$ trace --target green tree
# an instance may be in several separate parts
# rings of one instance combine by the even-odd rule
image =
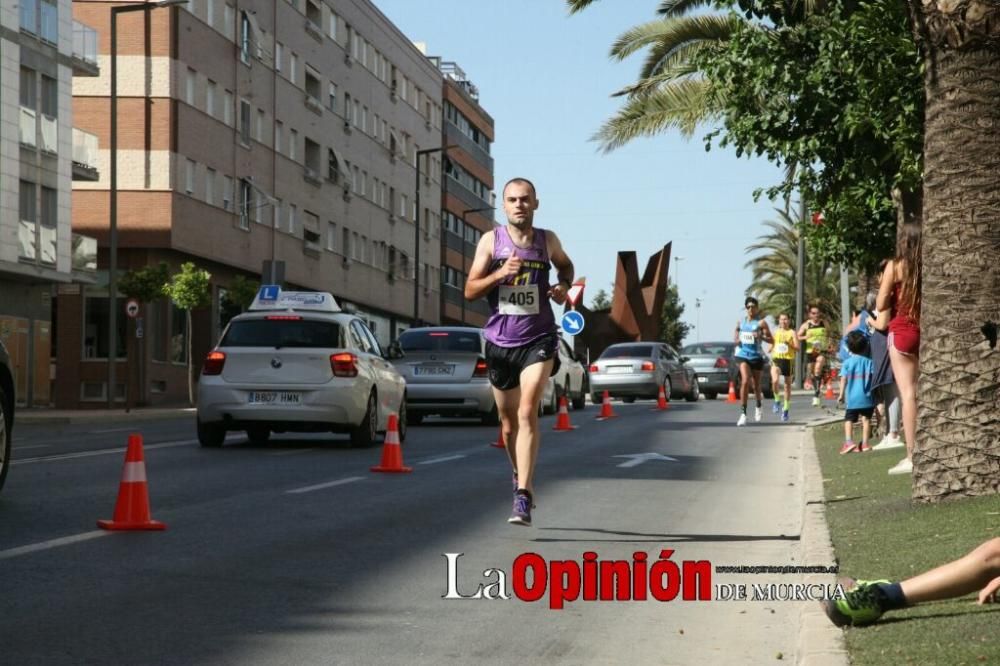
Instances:
[[[256,280],[249,279],[241,275],[236,275],[228,285],[226,285],[227,297],[230,301],[244,311],[249,308],[260,288],[260,283]]]
[[[758,241],[746,248],[746,253],[755,255],[744,264],[752,270],[752,280],[745,294],[758,297],[762,315],[776,317],[783,312],[788,313],[793,320],[796,312],[796,290],[797,250],[800,231],[795,221],[784,211],[776,209],[778,219],[764,221],[763,225],[767,232],[758,237]],[[817,304],[825,321],[838,327],[840,320],[839,267],[826,260],[814,257],[810,254],[806,263],[804,281],[806,304]],[[803,322],[793,322],[794,328]]]
[[[170,279],[169,266],[163,261],[154,266],[148,266],[138,269],[130,270],[119,278],[118,289],[125,297],[138,299],[141,303],[150,303],[165,295],[164,288]]]
[[[612,306],[612,301],[608,292],[603,289],[599,289],[592,299],[589,308],[592,311],[610,310]]]
[[[164,292],[178,308],[185,311],[187,347],[189,405],[194,405],[194,371],[192,333],[192,310],[207,307],[211,302],[210,280],[211,276],[207,270],[197,268],[193,262],[186,262],[181,265],[181,271],[173,275],[165,287]]]
[[[659,339],[677,349],[681,347],[684,339],[693,327],[689,324],[681,321],[685,306],[680,300],[676,285],[670,284],[667,288],[661,315],[661,323]]]

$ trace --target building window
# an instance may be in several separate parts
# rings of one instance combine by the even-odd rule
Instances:
[[[215,18],[214,13],[215,15],[214,8],[216,0],[207,0],[206,7],[206,22],[210,27],[214,27]]]
[[[19,180],[19,210],[20,224],[18,233],[20,258],[35,260],[37,255],[36,248],[37,224],[37,193],[35,183],[27,181]]]
[[[282,42],[276,42],[275,47],[274,66],[275,72],[281,72],[282,70],[283,61],[284,53],[283,55],[284,48]]]
[[[224,186],[223,191],[223,208],[228,211],[232,209],[233,191],[233,178],[229,176],[224,176],[223,183]]]
[[[250,61],[251,35],[251,28],[249,16],[246,11],[242,11],[240,25],[240,58],[243,63],[249,65]]]
[[[326,250],[331,252],[335,251],[336,228],[336,224],[333,222],[328,222],[327,229]]]
[[[312,23],[316,27],[317,31],[321,31],[322,17],[322,13],[319,5],[311,0],[306,0],[305,11],[306,19]]]
[[[298,132],[294,129],[290,129],[289,148],[289,158],[293,161],[297,159],[297,154]]]
[[[185,190],[186,194],[191,195],[193,194],[195,185],[194,186],[195,180],[196,162],[189,159],[186,160],[185,177]]]
[[[205,194],[205,201],[210,205],[214,205],[215,181],[216,171],[208,166],[206,169]]]
[[[249,222],[255,215],[254,192],[252,185],[247,179],[240,179],[240,188],[239,227],[245,230],[249,230]]]
[[[266,117],[265,113],[262,109],[258,109],[257,116],[257,130],[256,134],[258,142],[265,143],[265,131]]]
[[[187,68],[186,72],[185,87],[185,101],[188,105],[195,106],[195,88],[197,72],[191,68]]]
[[[335,112],[336,110],[336,93],[337,89],[336,85],[331,81],[328,86],[328,107],[330,111]]]
[[[233,93],[226,89],[224,93],[223,110],[223,117],[224,123],[228,126],[232,126],[233,121],[232,116],[234,105],[234,100]]]
[[[321,80],[318,72],[307,64],[305,67],[305,88],[306,94],[315,99],[318,106],[321,104]]]
[[[57,80],[48,76],[41,75],[40,98],[40,109],[42,113],[52,118],[58,117],[58,85]]]
[[[280,121],[276,121],[275,125],[275,129],[274,148],[275,152],[280,154],[282,150],[282,145],[283,123]]]
[[[58,199],[58,194],[56,189],[41,186],[40,190],[39,251],[39,258],[42,263],[54,265],[57,259]]]
[[[273,219],[272,224],[274,229],[280,230],[283,210],[283,203],[281,199],[275,199],[273,206]]]
[[[289,79],[292,84],[297,84],[298,57],[296,53],[292,52],[290,54],[289,73]]]
[[[287,232],[294,235],[296,232],[297,205],[289,203],[288,227]]]
[[[350,245],[350,232],[345,226],[342,230],[342,238],[341,253],[345,259],[350,257],[349,247]]]
[[[84,304],[83,353],[85,359],[108,359],[109,346],[108,307],[109,300],[106,293],[99,296],[86,295]],[[125,355],[125,342],[127,338],[127,317],[118,317],[116,321],[117,336],[116,343],[116,357],[122,359]]]
[[[251,138],[251,106],[249,101],[241,98],[240,103],[240,140],[244,145],[249,146]]]
[[[206,113],[210,116],[215,117],[215,111],[216,83],[208,78],[206,88]]]
[[[320,145],[308,137],[304,137],[304,159],[305,167],[313,172],[317,178],[320,172],[321,150]]]

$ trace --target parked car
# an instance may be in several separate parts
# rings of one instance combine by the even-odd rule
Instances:
[[[593,403],[600,404],[605,389],[612,398],[621,398],[626,402],[632,402],[637,398],[657,399],[660,386],[670,399],[683,397],[691,403],[699,399],[698,375],[668,344],[657,342],[633,342],[615,344],[607,348],[590,367],[590,382]]]
[[[399,439],[406,440],[406,384],[390,362],[403,354],[396,345],[384,352],[362,319],[341,310],[330,293],[318,292],[282,292],[276,298],[266,299],[259,294],[248,312],[232,318],[216,347],[207,354],[199,381],[197,409],[197,434],[202,446],[220,446],[229,430],[245,430],[251,442],[265,442],[272,432],[325,432],[348,433],[353,446],[374,445],[378,433],[386,430],[390,412],[399,414]]]
[[[564,396],[571,402],[573,409],[579,410],[585,407],[587,394],[589,393],[589,375],[587,369],[563,338],[559,340],[559,348],[560,368],[553,377],[557,398]]]
[[[681,354],[689,358],[688,362],[697,372],[700,389],[707,399],[716,399],[718,394],[727,394],[730,377],[731,362],[735,346],[733,342],[700,342],[684,346],[681,350]]]
[[[407,415],[411,425],[419,424],[425,416],[474,417],[489,425],[499,425],[499,419],[485,360],[485,341],[480,328],[455,326],[410,328],[400,335],[398,343],[404,354],[402,358],[395,359],[393,363],[407,383]]]
[[[3,486],[11,463],[12,431],[14,422],[15,398],[15,388],[11,363],[7,352],[2,342],[0,342],[0,490]]]

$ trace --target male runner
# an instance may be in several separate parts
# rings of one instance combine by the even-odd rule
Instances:
[[[774,413],[781,413],[782,422],[788,422],[794,361],[796,352],[799,346],[796,338],[796,334],[790,327],[790,316],[783,312],[778,319],[778,329],[773,332],[774,343],[771,350],[772,363],[771,368],[772,387],[774,398]],[[779,392],[779,381],[783,377],[784,383],[783,391]]]
[[[746,317],[737,322],[735,330],[734,341],[737,346],[734,355],[739,367],[741,382],[740,390],[741,400],[741,413],[736,426],[744,426],[747,421],[746,413],[749,389],[752,380],[756,399],[755,422],[760,422],[762,418],[762,397],[761,376],[764,360],[760,342],[774,343],[767,323],[760,317],[758,300],[749,295],[745,300]]]
[[[539,204],[533,183],[523,178],[513,178],[503,187],[502,202],[508,224],[482,236],[464,290],[465,298],[471,301],[487,296],[491,313],[484,328],[487,364],[508,453],[514,472],[514,496],[513,509],[508,523],[530,526],[534,468],[539,448],[538,408],[548,377],[557,371],[559,337],[549,297],[558,304],[563,304],[574,277],[574,267],[554,232],[533,227],[533,215]],[[558,283],[550,286],[550,269],[553,264],[558,272]]]
[[[801,325],[797,332],[797,336],[800,341],[804,341],[805,350],[809,361],[808,369],[812,372],[812,379],[814,394],[812,406],[820,406],[820,393],[822,386],[823,371],[826,360],[824,354],[827,350],[828,342],[826,326],[821,317],[819,307],[812,304],[809,309],[809,319]]]

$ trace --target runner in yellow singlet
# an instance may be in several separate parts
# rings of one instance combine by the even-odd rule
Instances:
[[[772,388],[774,396],[774,413],[781,413],[782,422],[788,422],[793,370],[796,352],[799,348],[796,332],[790,328],[790,316],[783,312],[778,319],[778,327],[773,333],[774,343],[771,348],[772,363],[771,368]],[[782,376],[784,380],[783,391],[779,393],[779,380]]]
[[[811,373],[814,393],[813,406],[820,406],[820,393],[822,386],[822,380],[829,344],[826,324],[822,319],[818,305],[812,305],[809,309],[809,319],[800,326],[797,333],[797,339],[804,342],[804,351],[808,355],[809,363],[808,369]]]

